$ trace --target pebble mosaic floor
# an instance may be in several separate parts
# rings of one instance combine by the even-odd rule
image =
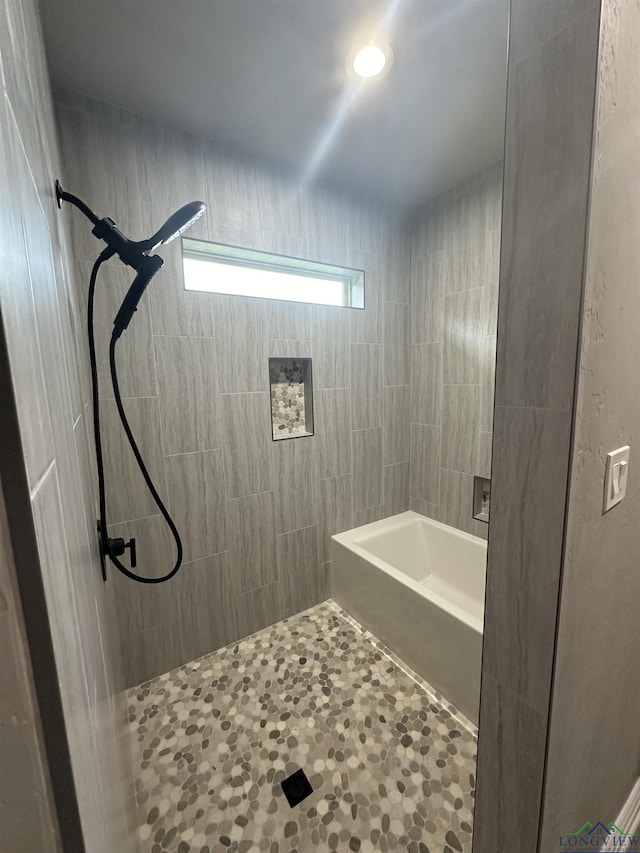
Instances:
[[[413,676],[375,639],[330,600],[128,691],[128,710],[137,777],[135,784],[141,848],[146,853],[199,853],[307,851],[408,851],[412,853],[470,853],[475,776],[476,736],[474,727],[427,684]],[[291,809],[279,783],[302,767],[314,791],[308,798]]]

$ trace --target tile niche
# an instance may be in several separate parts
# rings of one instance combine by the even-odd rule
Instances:
[[[269,365],[272,435],[273,441],[313,435],[312,366],[310,358],[278,358],[269,358]]]

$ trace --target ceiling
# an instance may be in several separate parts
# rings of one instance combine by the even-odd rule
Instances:
[[[502,155],[506,85],[508,0],[214,0],[42,0],[41,9],[53,83],[205,135],[247,153],[283,164],[302,179],[323,179],[410,207],[498,161]],[[347,68],[347,55],[374,36],[392,45],[394,60],[388,75],[361,83]]]

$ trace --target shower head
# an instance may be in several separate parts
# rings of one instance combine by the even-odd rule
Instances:
[[[207,206],[202,202],[196,200],[185,205],[173,214],[149,240],[145,241],[145,244],[150,244],[147,251],[151,251],[160,246],[171,242],[179,236],[204,214]]]
[[[174,240],[204,214],[207,206],[199,200],[188,203],[172,214],[156,233],[145,241],[132,241],[118,229],[114,221],[107,217],[101,219],[79,198],[63,190],[62,186],[56,181],[55,192],[59,208],[64,200],[77,207],[93,224],[92,234],[107,243],[107,247],[100,256],[105,260],[117,254],[121,261],[136,270],[137,274],[121,305],[114,324],[114,334],[117,339],[127,327],[147,286],[152,278],[162,266],[164,262],[160,256],[149,254],[155,249]]]
[[[139,272],[147,267],[145,259],[151,251],[174,240],[204,214],[207,205],[200,201],[194,201],[185,205],[173,214],[169,218],[153,236],[141,241],[132,241],[120,231],[113,220],[107,217],[101,219],[79,198],[63,190],[60,183],[56,181],[55,190],[59,208],[64,200],[77,207],[94,225],[92,232],[97,238],[106,242],[112,255],[117,254],[123,262]]]
[[[93,224],[92,234],[107,244],[101,255],[102,260],[106,260],[116,254],[127,265],[136,270],[137,274],[121,305],[114,324],[114,334],[117,339],[127,327],[148,284],[164,263],[160,256],[149,254],[155,249],[174,240],[204,214],[207,206],[199,200],[188,203],[172,214],[156,233],[147,240],[133,241],[120,231],[113,220],[107,217],[101,219],[79,198],[63,190],[62,186],[56,181],[55,192],[59,208],[64,200],[77,207]]]
[[[126,261],[137,270],[137,274],[124,299],[114,321],[113,335],[117,340],[127,327],[148,284],[164,263],[163,259],[158,255],[148,254],[157,248],[174,240],[204,214],[206,206],[203,202],[195,201],[183,206],[171,216],[152,237],[145,241],[132,244],[138,255],[137,262]]]

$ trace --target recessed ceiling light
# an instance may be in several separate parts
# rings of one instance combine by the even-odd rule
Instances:
[[[375,45],[371,44],[359,50],[356,54],[353,60],[353,69],[357,75],[363,78],[369,78],[377,76],[383,71],[387,62],[387,58],[383,49]]]

